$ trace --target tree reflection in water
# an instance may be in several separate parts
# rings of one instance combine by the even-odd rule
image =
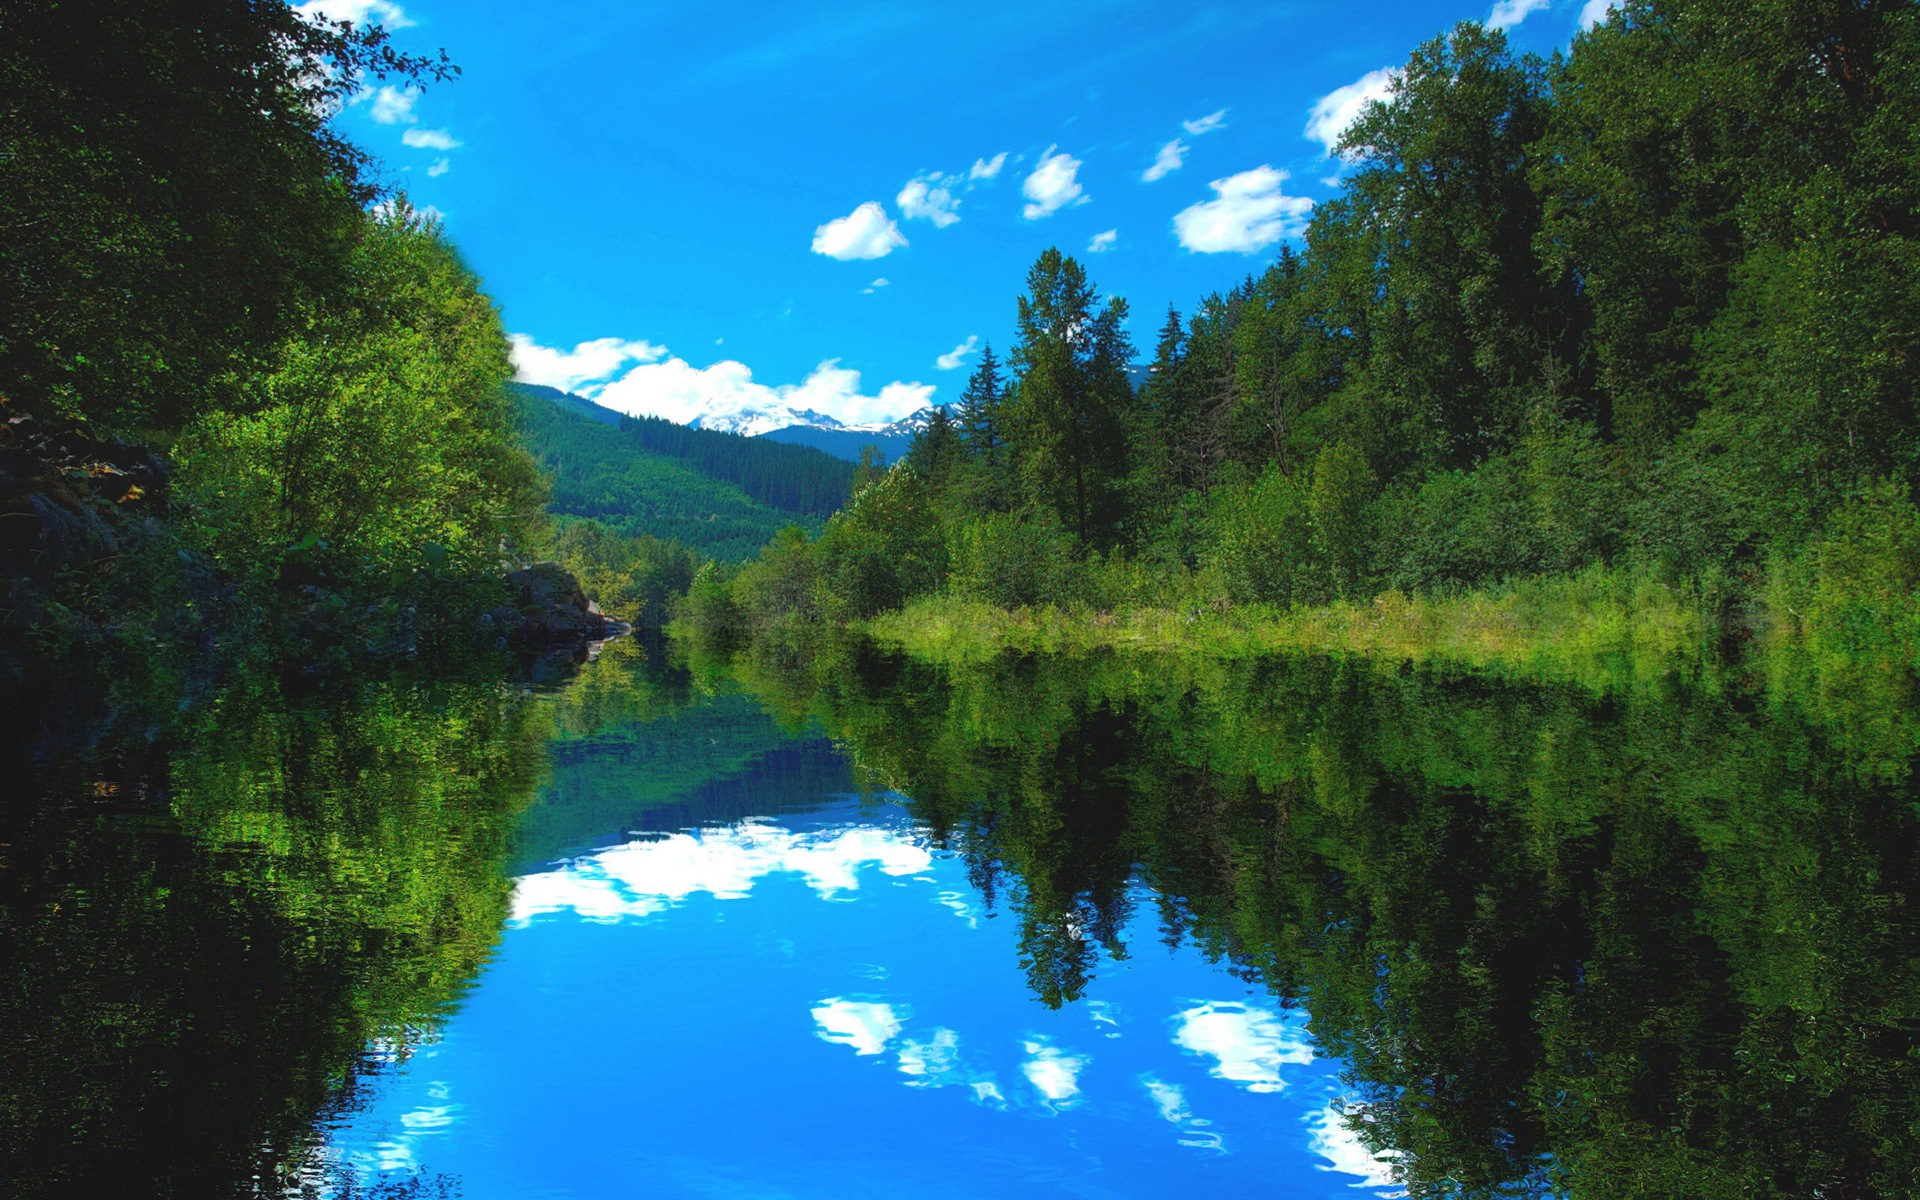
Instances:
[[[20,690],[33,704],[10,715],[0,765],[8,780],[0,825],[0,1194],[24,1196],[243,1196],[325,1191],[329,1194],[439,1195],[445,1181],[409,1179],[398,1190],[345,1183],[320,1158],[321,1125],[353,1102],[364,1078],[422,1044],[495,945],[511,891],[503,866],[515,824],[536,787],[546,720],[524,689],[499,683],[498,669],[468,680],[349,679],[295,688],[274,677],[245,675],[188,712],[115,709],[96,696],[63,705],[58,688]]]
[[[1125,944],[1138,905],[1156,906],[1160,931],[1303,1009],[1319,1051],[1349,1063],[1351,1125],[1373,1149],[1393,1151],[1413,1195],[1620,1197],[1864,1197],[1920,1194],[1920,943],[1908,901],[1915,887],[1917,709],[1905,675],[1627,674],[1591,689],[1310,658],[1231,663],[1164,658],[1017,658],[944,669],[844,646],[797,658],[762,649],[670,671],[658,646],[624,645],[552,697],[501,681],[498,665],[457,679],[338,679],[321,686],[250,674],[193,704],[126,708],[42,688],[0,730],[0,1187],[6,1195],[236,1196],[352,1192],[328,1168],[322,1138],[378,1068],[427,1043],[501,936],[514,872],[624,824],[629,806],[670,806],[817,721],[841,744],[866,790],[898,792],[936,840],[961,854],[981,895],[1016,914],[1025,977],[1046,1004],[1070,1005]],[[838,790],[825,768],[796,758],[793,790]],[[404,1175],[404,1188],[431,1196],[448,1181]],[[743,814],[779,799],[741,794]]]
[[[1628,1197],[1894,1196],[1920,1194],[1920,923],[1909,909],[1916,878],[1915,708],[1900,674],[1850,679],[1624,676],[1602,692],[1313,658],[1223,664],[1120,657],[1004,660],[948,670],[850,648],[802,660],[756,649],[724,668],[791,721],[814,715],[845,745],[872,789],[905,793],[915,814],[967,858],[982,893],[1004,895],[1022,924],[1023,968],[1047,1004],[1071,1003],[1108,953],[1120,958],[1132,879],[1148,885],[1167,941],[1185,940],[1307,1010],[1318,1046],[1350,1062],[1352,1124],[1375,1149],[1396,1151],[1413,1195]]]

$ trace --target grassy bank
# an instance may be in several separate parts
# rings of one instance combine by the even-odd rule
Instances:
[[[1386,659],[1508,669],[1595,683],[1636,668],[1660,670],[1700,659],[1717,638],[1701,597],[1643,577],[1595,569],[1574,576],[1525,581],[1494,589],[1425,596],[1389,592],[1368,603],[1340,602],[1322,606],[1206,608],[1127,607],[1108,612],[1050,606],[1007,610],[971,598],[927,597],[864,623],[867,634],[918,659],[956,664],[983,661],[1005,652],[1068,653],[1102,650],[1166,651],[1229,658],[1288,652],[1354,654]]]

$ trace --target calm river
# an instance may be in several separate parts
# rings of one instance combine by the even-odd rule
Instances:
[[[689,664],[665,644],[623,641],[563,681],[241,678],[150,710],[106,694],[21,706],[0,746],[10,783],[0,825],[0,1195],[762,1198],[1567,1196],[1581,1198],[1911,1195],[1920,1173],[1920,960],[1914,767],[1920,722],[1905,683],[1733,671],[1530,683],[1315,659],[1229,664],[1101,657],[935,669],[855,648],[800,661],[769,654]]]

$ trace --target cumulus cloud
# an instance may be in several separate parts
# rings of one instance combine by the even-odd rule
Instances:
[[[681,833],[654,840],[630,842],[575,859],[556,869],[524,876],[515,881],[511,920],[522,926],[537,916],[565,913],[596,923],[610,923],[662,913],[702,891],[722,900],[745,898],[760,879],[776,874],[797,874],[824,899],[859,889],[861,869],[871,866],[892,877],[911,876],[926,871],[933,861],[929,852],[897,831],[867,826],[799,833],[760,821],[730,827]]]
[[[463,143],[453,138],[449,132],[443,129],[435,130],[431,129],[409,128],[402,135],[402,142],[409,147],[446,151],[460,147]]]
[[[1497,0],[1486,23],[1490,29],[1505,30],[1514,27],[1536,12],[1544,11],[1550,6],[1551,0]]]
[[[859,205],[847,216],[835,219],[817,227],[811,246],[812,252],[843,261],[878,259],[909,243],[878,201],[869,201]]]
[[[1064,151],[1055,153],[1055,147],[1050,146],[1034,170],[1023,182],[1022,193],[1030,202],[1023,209],[1024,219],[1035,220],[1048,216],[1067,206],[1086,203],[1088,199],[1076,177],[1081,161],[1073,158]]]
[[[1578,17],[1578,27],[1582,30],[1589,30],[1605,22],[1611,13],[1617,6],[1618,0],[1587,0]]]
[[[889,1041],[898,1035],[903,1025],[902,1017],[890,1004],[834,997],[822,1001],[810,1011],[818,1027],[815,1035],[828,1042],[852,1047],[858,1056],[877,1055],[884,1051]]]
[[[1240,1002],[1207,1002],[1177,1014],[1174,1040],[1182,1049],[1217,1060],[1209,1073],[1257,1093],[1279,1092],[1286,1086],[1279,1071],[1283,1065],[1312,1063],[1314,1057],[1310,1046],[1299,1032],[1283,1023],[1275,1013]]]
[[[415,123],[417,119],[412,109],[420,94],[419,89],[409,88],[402,91],[386,84],[368,94],[371,101],[370,116],[377,123],[390,125]]]
[[[1314,202],[1308,198],[1285,195],[1281,188],[1289,174],[1266,165],[1209,183],[1217,197],[1193,205],[1175,215],[1174,228],[1181,246],[1197,253],[1253,253],[1287,236],[1296,236],[1303,231]]]
[[[934,386],[896,381],[884,385],[875,396],[862,393],[859,371],[839,366],[836,358],[820,363],[802,384],[771,387],[755,382],[747,365],[729,359],[699,370],[677,357],[635,368],[596,397],[602,404],[633,415],[650,415],[753,435],[792,424],[791,411],[818,411],[850,425],[895,420],[930,404]]]
[[[936,368],[943,371],[954,370],[964,365],[965,358],[974,352],[978,342],[978,335],[970,335],[965,342],[958,345],[950,352],[940,355],[936,360]]]
[[[905,218],[930,220],[937,228],[944,228],[958,222],[960,218],[955,210],[959,202],[940,177],[917,177],[905,185],[896,197],[896,202]]]
[[[1094,235],[1087,248],[1089,253],[1102,253],[1111,249],[1117,240],[1117,228],[1101,232]]]
[[[1007,152],[1000,152],[991,159],[977,159],[968,172],[969,181],[991,180],[999,175],[1008,158]]]
[[[1206,116],[1182,122],[1183,127],[1189,135],[1199,136],[1225,127],[1225,117],[1228,110],[1224,108]]]
[[[792,424],[794,410],[812,410],[848,424],[885,423],[930,405],[936,386],[912,382],[890,382],[871,395],[862,390],[860,373],[832,359],[820,363],[802,384],[771,386],[757,382],[745,364],[727,359],[699,369],[652,343],[608,338],[582,343],[571,352],[542,346],[523,334],[510,337],[519,379],[579,392],[614,410],[754,435]]]
[[[1153,163],[1143,172],[1142,181],[1153,182],[1182,167],[1184,162],[1184,157],[1189,148],[1183,140],[1176,138],[1161,146]]]
[[[579,343],[570,351],[541,346],[525,334],[511,334],[509,339],[517,380],[592,396],[621,368],[632,362],[647,363],[657,361],[667,353],[666,348],[643,340],[633,341],[609,337]]]
[[[426,173],[430,177],[438,177],[444,175],[450,170],[451,162],[449,158],[441,157],[428,168]]]
[[[1362,114],[1368,104],[1389,99],[1399,72],[1391,68],[1383,68],[1368,73],[1360,79],[1323,96],[1314,106],[1305,129],[1306,136],[1323,144],[1329,156],[1336,154],[1341,139]]]
[[[294,13],[308,20],[323,19],[334,21],[348,21],[358,25],[377,24],[389,29],[401,29],[415,24],[405,14],[401,6],[388,0],[308,0],[294,7]]]
[[[1381,1189],[1376,1195],[1397,1197],[1407,1195],[1399,1186],[1394,1172],[1401,1154],[1392,1150],[1377,1155],[1365,1145],[1358,1133],[1348,1125],[1341,1110],[1336,1105],[1328,1105],[1309,1124],[1309,1146],[1313,1153],[1328,1161],[1320,1169],[1359,1177],[1361,1182],[1351,1186]]]
[[[1085,1057],[1067,1054],[1043,1039],[1023,1041],[1023,1049],[1029,1057],[1021,1065],[1021,1070],[1035,1090],[1054,1108],[1067,1107],[1074,1103],[1081,1090],[1077,1079],[1088,1061]]]

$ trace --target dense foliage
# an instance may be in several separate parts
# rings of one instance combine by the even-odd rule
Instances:
[[[1164,322],[1144,387],[1126,387],[1125,302],[1099,304],[1080,264],[1049,250],[1030,271],[1007,363],[982,359],[957,422],[930,425],[900,468],[861,495],[810,545],[780,541],[732,586],[696,593],[691,613],[717,626],[869,615],[933,591],[1017,605],[1283,606],[1571,572],[1595,566],[1692,579],[1738,603],[1767,581],[1834,596],[1879,571],[1871,547],[1912,541],[1909,494],[1920,466],[1920,145],[1920,6],[1901,0],[1831,6],[1779,0],[1628,0],[1551,62],[1511,51],[1502,33],[1468,22],[1420,48],[1342,142],[1344,190],[1261,275]]]
[[[368,156],[330,130],[331,115],[380,77],[414,88],[455,74],[447,62],[398,54],[381,29],[303,16],[281,0],[200,0],[170,5],[26,2],[0,13],[0,416],[0,622],[55,643],[107,634],[141,646],[154,636],[200,644],[222,632],[242,644],[267,628],[345,622],[357,636],[384,625],[403,648],[428,613],[464,619],[504,599],[499,580],[534,535],[541,490],[499,389],[510,369],[498,314],[434,223],[374,186]]]

